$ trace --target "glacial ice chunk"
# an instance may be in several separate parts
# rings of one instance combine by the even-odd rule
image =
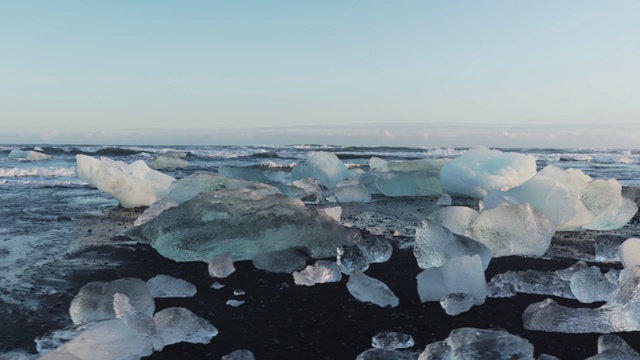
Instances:
[[[597,346],[598,354],[588,358],[585,360],[640,360],[640,354],[634,350],[631,346],[621,338],[619,336],[607,334],[608,335],[603,335],[598,338]]]
[[[619,252],[619,257],[625,269],[632,268],[636,266],[640,265],[640,238],[629,238],[622,243],[619,247],[618,254]]]
[[[335,154],[326,152],[315,152],[305,160],[297,164],[291,172],[290,176],[292,181],[308,178],[314,178],[318,179],[320,183],[330,189],[335,188],[338,183],[345,179],[349,178],[351,174],[348,169],[340,159]]]
[[[446,314],[453,316],[458,315],[469,310],[473,307],[475,301],[473,295],[464,293],[451,293],[440,299],[440,306],[444,309]]]
[[[416,360],[418,356],[418,353],[413,351],[406,351],[391,349],[383,349],[373,348],[365,351],[359,354],[356,358],[356,360]]]
[[[356,245],[351,245],[347,246],[339,246],[337,249],[337,253],[336,262],[339,267],[344,274],[349,275],[356,271],[360,271],[362,272],[368,270],[369,264],[367,258],[360,248]]]
[[[522,315],[525,329],[529,330],[540,331],[570,333],[605,333],[631,331],[640,331],[640,266],[632,269],[625,269],[628,273],[619,291],[612,300],[598,308],[593,309],[587,308],[571,308],[559,305],[551,299],[529,305]]]
[[[169,152],[161,155],[151,162],[149,163],[149,167],[155,170],[166,169],[183,169],[188,167],[189,165],[188,161],[185,158],[187,154],[185,153]]]
[[[164,341],[165,346],[181,342],[185,342],[199,344],[208,344],[214,336],[218,335],[218,330],[210,323],[206,320],[198,316],[186,308],[176,307],[171,307],[158,312],[152,317],[158,333]]]
[[[372,303],[381,307],[391,306],[392,308],[398,306],[399,302],[398,298],[388,286],[381,281],[370,277],[355,269],[351,274],[347,283],[347,289],[358,301]]]
[[[467,197],[482,199],[490,190],[505,190],[517,186],[536,175],[536,161],[534,157],[515,153],[503,152],[496,150],[490,150],[484,147],[477,147],[467,151],[459,157],[453,159],[442,168],[440,175],[440,182],[442,186],[443,192],[455,197]]]
[[[382,194],[392,197],[411,196],[434,196],[442,194],[442,190],[439,178],[439,174],[434,174],[423,171],[413,171],[409,172],[397,171],[391,171],[387,172],[378,172],[374,173],[376,177],[376,185]]]
[[[370,236],[368,237],[364,237],[356,242],[356,246],[358,246],[365,257],[368,263],[382,263],[386,262],[392,257],[393,247],[390,241],[385,238],[381,237]]]
[[[69,310],[72,321],[76,325],[92,322],[117,318],[113,308],[113,301],[115,293],[121,293],[126,295],[130,300],[131,304],[135,310],[145,314],[152,315],[154,311],[155,307],[154,301],[144,281],[136,278],[125,278],[107,282],[91,282],[82,287],[76,296],[72,299]]]
[[[434,301],[438,301],[442,298],[452,293],[464,293],[472,295],[475,305],[483,304],[487,295],[487,285],[484,276],[484,268],[480,256],[476,254],[472,256],[461,256],[453,257],[440,267],[428,268],[417,275],[417,289],[421,302]]]
[[[473,239],[486,245],[491,249],[494,257],[508,256],[512,255],[541,256],[546,252],[550,245],[551,239],[555,232],[555,226],[543,213],[535,209],[529,204],[520,204],[516,205],[505,206],[483,211],[471,225],[466,234]]]
[[[359,183],[358,180],[352,179],[347,179],[338,183],[334,189],[333,192],[338,202],[367,202],[371,201],[371,196],[365,186]]]
[[[150,221],[127,232],[128,236],[139,241],[151,244],[161,255],[177,261],[207,261],[213,256],[229,251],[234,261],[251,259],[261,253],[299,246],[307,247],[314,258],[334,256],[336,247],[345,244],[350,244],[361,236],[358,230],[345,227],[321,211],[306,206],[300,200],[277,194],[261,197],[248,190],[221,190],[214,193],[202,193],[178,206],[166,210]]]
[[[436,203],[437,205],[444,206],[450,206],[453,204],[453,200],[449,194],[442,194],[438,199]]]
[[[391,331],[384,331],[375,335],[372,339],[372,345],[374,348],[385,349],[404,349],[413,347],[415,344],[414,340],[412,336],[408,334]]]
[[[164,346],[164,341],[160,335],[158,335],[155,323],[150,315],[138,311],[134,309],[130,302],[130,300],[125,294],[116,293],[114,296],[113,307],[116,317],[140,334],[146,337],[151,343],[155,351],[156,350],[162,350]]]
[[[221,360],[255,360],[255,356],[254,355],[250,350],[244,349],[239,349],[241,350],[236,350],[228,354],[221,357]]]
[[[534,346],[526,340],[518,336],[510,334],[503,330],[468,328],[460,328],[451,331],[448,338],[443,341],[433,343],[428,345],[417,360],[475,359],[510,360],[514,359],[529,360],[534,360]]]
[[[587,209],[595,215],[595,219],[590,223],[581,227],[588,230],[610,230],[619,228],[625,225],[638,211],[638,207],[635,202],[622,196],[622,187],[618,181],[613,178],[608,180],[593,180],[584,186],[581,193],[581,199]]]
[[[319,283],[339,282],[343,276],[340,268],[335,262],[327,260],[318,260],[313,265],[309,265],[302,270],[293,272],[294,284],[299,285],[312,286]]]
[[[455,234],[464,236],[466,231],[479,215],[478,211],[468,207],[460,206],[449,206],[437,210],[431,213],[427,218],[429,220],[445,227]]]
[[[157,201],[152,204],[134,221],[133,225],[138,226],[143,224],[149,221],[165,210],[169,208],[174,207],[178,205],[174,200],[166,199],[161,199]]]
[[[256,255],[252,260],[252,262],[255,268],[275,273],[283,273],[290,274],[295,271],[303,269],[306,265],[307,259],[309,258],[308,249],[297,247],[269,252]]]
[[[43,160],[52,158],[52,156],[38,151],[26,150],[20,150],[14,149],[9,153],[8,158],[13,158],[31,160]]]
[[[164,298],[187,297],[193,297],[197,292],[196,286],[184,280],[167,275],[159,274],[145,282],[150,293],[153,298]]]
[[[415,242],[413,252],[417,260],[419,267],[424,269],[443,266],[447,261],[456,256],[471,255],[478,254],[482,261],[483,270],[487,268],[492,256],[491,251],[486,245],[467,237],[454,234],[446,228],[430,221],[426,220],[421,227],[416,228]]]
[[[571,291],[577,300],[583,303],[590,303],[600,301],[610,301],[619,288],[617,283],[610,282],[600,270],[599,268],[592,266],[575,272],[571,277],[570,282],[570,287]]]
[[[145,356],[151,355],[153,351],[153,347],[150,340],[145,336],[118,319],[112,319],[92,324],[75,338],[57,349],[44,355],[40,360],[92,360],[96,359],[109,360],[138,359]]]
[[[225,278],[231,274],[236,270],[233,264],[233,259],[229,251],[218,255],[215,255],[209,260],[208,265],[208,270],[211,277],[221,278]]]
[[[116,198],[122,207],[129,208],[144,206],[149,206],[159,199],[166,197],[170,185],[176,179],[150,168],[141,159],[128,165],[121,161],[116,161],[103,157],[99,160],[89,156],[80,154],[76,156],[78,176],[83,180],[103,191],[108,193]]]
[[[248,196],[259,199],[267,195],[280,194],[280,190],[273,186],[266,184],[239,179],[233,179],[211,173],[200,173],[191,175],[180,179],[172,183],[168,191],[167,197],[179,204],[191,199],[201,193],[214,192],[222,189],[233,190],[244,190]]]
[[[387,172],[391,171],[400,172],[411,172],[420,171],[439,174],[439,173],[444,166],[452,160],[448,159],[421,159],[397,161],[389,162],[377,157],[372,157],[369,162],[369,165],[372,171],[379,172]]]

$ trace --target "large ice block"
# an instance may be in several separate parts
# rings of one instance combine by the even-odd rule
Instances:
[[[305,160],[297,164],[291,172],[290,176],[292,181],[308,178],[317,178],[321,184],[331,189],[335,188],[338,183],[345,179],[349,178],[351,174],[348,169],[340,159],[335,154],[326,152],[315,152]]]
[[[292,248],[268,252],[257,255],[251,260],[255,268],[275,273],[282,273],[291,274],[295,271],[303,269],[306,265],[307,260],[309,256],[307,248],[295,247],[297,248]]]
[[[42,160],[51,159],[53,156],[38,151],[28,150],[20,150],[14,149],[9,153],[8,158],[14,158],[30,160]]]
[[[312,286],[319,283],[338,282],[342,279],[342,273],[340,267],[335,262],[327,260],[318,260],[313,265],[309,265],[302,270],[293,272],[294,284],[299,285]]]
[[[423,171],[413,171],[409,172],[401,171],[391,171],[387,172],[378,172],[374,173],[376,177],[375,184],[382,194],[392,197],[411,196],[434,196],[442,194],[442,190],[439,178],[439,173],[431,173]]]
[[[372,345],[374,348],[385,349],[404,349],[413,347],[415,344],[414,340],[412,336],[408,334],[391,331],[384,331],[375,335],[372,339]]]
[[[468,207],[460,206],[449,206],[437,210],[431,213],[427,218],[429,220],[445,227],[455,234],[460,235],[464,235],[466,231],[479,215],[478,211]]]
[[[622,196],[622,186],[617,180],[613,179],[607,180],[594,180],[585,185],[581,192],[581,199],[585,207],[595,215],[595,219],[591,222],[581,227],[588,230],[608,230],[620,228],[626,224],[638,211],[638,207],[635,202]]]
[[[480,256],[476,254],[472,256],[461,256],[453,257],[440,267],[428,268],[417,275],[417,289],[421,302],[434,301],[438,301],[442,298],[452,293],[464,293],[472,295],[474,300],[474,304],[477,305],[484,303],[487,293],[487,287],[484,275],[484,268]]]
[[[367,202],[371,201],[371,196],[368,191],[366,187],[358,182],[358,180],[352,179],[347,179],[342,181],[337,184],[333,191],[335,197],[338,202]]]
[[[488,359],[497,360],[511,360],[515,359],[526,360],[534,360],[534,346],[525,339],[502,330],[467,328],[460,328],[451,331],[448,338],[443,341],[429,344],[420,355],[418,360]]]
[[[482,199],[490,190],[505,190],[517,186],[536,175],[536,160],[531,156],[514,153],[503,152],[496,150],[490,150],[484,147],[476,147],[453,159],[442,168],[440,174],[440,182],[444,192],[455,197],[467,197]]]
[[[555,226],[543,213],[535,209],[529,204],[519,204],[517,205],[503,206],[481,212],[477,219],[472,223],[466,234],[473,239],[482,243],[491,249],[494,257],[508,256],[513,255],[542,256],[547,250],[550,245],[551,239],[555,232]]]
[[[209,173],[200,173],[191,175],[180,179],[171,184],[166,197],[180,204],[192,198],[201,193],[214,192],[222,189],[233,190],[244,190],[249,195],[256,199],[273,194],[281,194],[280,190],[273,186],[266,184],[239,179],[228,178],[217,174]]]
[[[589,303],[601,301],[610,301],[618,290],[618,283],[609,281],[598,267],[592,266],[575,272],[570,279],[570,289],[576,299],[583,303]]]
[[[619,247],[618,254],[624,268],[632,268],[636,266],[640,265],[640,238],[629,238],[622,243]]]
[[[436,223],[425,220],[421,227],[416,228],[415,242],[413,252],[417,260],[419,266],[424,269],[435,267],[440,267],[453,257],[467,255],[473,255],[478,254],[482,261],[483,269],[486,269],[492,257],[490,248],[479,242],[464,236],[454,234],[446,228]]]
[[[103,191],[108,193],[116,198],[122,207],[129,208],[144,206],[148,206],[167,195],[169,187],[175,179],[169,176],[150,168],[141,159],[128,165],[121,161],[116,161],[103,157],[99,160],[89,156],[80,154],[76,156],[78,176],[83,180]]]
[[[360,237],[359,230],[345,227],[321,211],[306,206],[300,200],[277,194],[256,197],[253,192],[245,190],[221,190],[214,193],[202,193],[178,206],[166,210],[150,221],[140,226],[131,229],[126,233],[132,238],[152,245],[162,255],[177,261],[208,261],[212,256],[227,252],[231,254],[234,261],[251,259],[261,253],[299,246],[309,248],[312,257],[321,258],[335,255],[335,250],[338,246],[351,243]]]
[[[621,338],[619,336],[607,334],[599,337],[597,343],[597,348],[598,352],[597,354],[584,360],[640,360],[640,354]]]
[[[131,303],[135,310],[145,314],[152,315],[154,311],[155,307],[154,301],[144,281],[136,278],[124,278],[108,282],[91,282],[82,287],[76,296],[72,299],[69,311],[73,323],[77,325],[97,321],[112,319],[116,318],[113,307],[113,300],[116,293],[124,294],[130,299]]]

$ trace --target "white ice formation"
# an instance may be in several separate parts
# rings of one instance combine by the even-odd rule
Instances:
[[[629,238],[622,243],[619,247],[618,254],[624,268],[632,268],[636,266],[640,265],[640,238]]]
[[[307,266],[302,270],[293,272],[294,284],[299,285],[312,286],[316,284],[335,282],[339,282],[343,276],[339,266],[335,262],[327,260],[318,260],[312,265]]]
[[[370,277],[355,269],[351,274],[347,283],[347,289],[356,299],[362,302],[372,303],[381,307],[391,306],[392,308],[398,306],[399,302],[398,298],[388,286],[381,281]]]
[[[209,275],[212,277],[221,278],[226,278],[236,270],[233,261],[232,255],[228,252],[224,252],[213,256],[209,259],[208,266]]]
[[[279,189],[271,185],[239,179],[229,178],[211,173],[198,173],[182,178],[172,183],[167,194],[167,198],[174,201],[179,204],[191,199],[201,193],[213,192],[224,189],[231,190],[242,190],[250,194],[254,199],[258,199],[268,195],[282,193]]]
[[[375,335],[372,339],[372,347],[382,349],[404,349],[413,347],[416,344],[412,336],[408,334],[391,331],[384,331]]]
[[[115,161],[103,156],[100,160],[82,154],[76,156],[78,176],[83,180],[103,191],[108,193],[116,198],[122,207],[129,208],[151,205],[156,201],[167,196],[169,186],[176,179],[148,167],[144,161],[140,160],[127,164],[121,161]]]
[[[323,185],[330,189],[334,188],[343,180],[349,178],[351,174],[348,169],[340,159],[335,154],[326,152],[315,152],[306,159],[295,166],[291,172],[290,176],[292,181],[301,180],[307,178],[315,178]]]
[[[145,282],[150,293],[153,298],[164,298],[187,297],[193,297],[197,292],[196,286],[184,280],[163,274],[159,274]]]
[[[440,299],[440,306],[444,309],[446,314],[453,316],[458,315],[471,309],[475,303],[473,295],[465,293],[450,293]]]
[[[338,183],[333,190],[333,194],[338,202],[367,202],[371,201],[371,196],[365,186],[359,183],[358,180],[352,179],[347,179]]]
[[[380,192],[387,196],[432,196],[442,194],[442,188],[440,184],[440,172],[443,166],[450,161],[447,159],[428,159],[410,160],[395,162],[388,162],[382,159],[376,157],[372,157],[369,163],[372,173],[375,177],[375,185]]]
[[[444,165],[440,173],[440,182],[444,192],[455,197],[467,197],[482,199],[491,190],[505,190],[517,186],[536,175],[536,160],[531,156],[488,149],[483,147],[477,147],[467,151],[463,154]]]
[[[188,161],[185,158],[187,154],[185,153],[169,152],[161,155],[151,162],[149,163],[149,167],[156,170],[165,169],[183,169],[188,167],[189,165]]]
[[[14,149],[9,153],[8,158],[24,159],[29,160],[44,160],[52,158],[52,156],[39,151],[27,150],[20,150]]]
[[[477,211],[468,207],[460,206],[449,206],[437,210],[431,213],[426,219],[439,224],[447,228],[452,232],[458,235],[464,235],[470,226],[477,218],[479,214]]]
[[[461,293],[470,294],[473,298],[474,305],[478,305],[483,304],[487,296],[487,285],[484,276],[484,268],[480,256],[476,254],[472,256],[461,256],[453,257],[440,267],[428,268],[417,275],[417,289],[419,297],[422,302],[433,301],[438,301],[449,294],[456,293]]]

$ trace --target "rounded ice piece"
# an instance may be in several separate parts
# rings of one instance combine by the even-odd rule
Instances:
[[[340,159],[335,154],[326,152],[315,152],[305,160],[297,164],[292,170],[290,176],[292,181],[308,178],[317,178],[321,184],[331,189],[335,188],[338,183],[345,179],[349,178],[351,174],[348,169]]]
[[[339,266],[335,262],[327,260],[318,260],[315,264],[309,265],[302,270],[293,272],[293,276],[295,284],[298,285],[312,286],[318,283],[339,282],[343,276]]]
[[[458,315],[471,309],[474,304],[474,298],[471,294],[461,293],[452,293],[440,299],[440,306],[444,309],[446,314],[453,316]]]
[[[417,289],[421,302],[434,301],[438,301],[442,298],[452,293],[464,293],[471,294],[473,298],[473,304],[478,305],[484,303],[488,292],[481,258],[478,254],[471,256],[462,256],[454,257],[446,262],[443,266],[435,268],[429,268],[417,275]]]
[[[468,207],[460,206],[449,206],[437,210],[431,213],[427,218],[429,220],[445,227],[457,235],[464,235],[466,231],[479,215],[478,211]]]
[[[214,336],[218,335],[218,330],[206,320],[199,317],[189,310],[185,308],[177,307],[171,307],[158,312],[152,317],[158,333],[164,341],[165,346],[181,342],[208,344]]]
[[[347,283],[347,290],[359,301],[372,303],[381,307],[387,307],[385,306],[396,307],[399,303],[399,299],[391,290],[388,286],[381,281],[370,277],[355,269],[351,274]]]
[[[152,297],[157,298],[187,297],[193,297],[197,292],[196,286],[184,280],[167,275],[160,274],[150,279],[146,283]]]
[[[374,348],[385,349],[403,349],[413,347],[415,344],[413,337],[411,335],[398,332],[390,331],[384,331],[375,335],[372,339],[372,345]]]
[[[255,360],[255,357],[253,353],[249,350],[245,349],[240,349],[242,350],[236,350],[228,354],[221,357],[221,360]]]
[[[629,238],[622,243],[619,247],[618,251],[619,257],[625,269],[629,269],[634,267],[640,265],[640,238]]]
[[[367,202],[371,201],[371,196],[365,186],[361,184],[358,180],[352,179],[346,179],[337,184],[337,185],[333,192],[338,202]]]

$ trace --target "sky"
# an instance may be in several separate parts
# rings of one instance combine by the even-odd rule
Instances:
[[[118,0],[104,1],[58,0],[22,1],[0,0],[0,143],[210,145],[279,144],[320,144],[384,146],[444,146],[640,148],[640,2],[635,0],[401,1],[298,0],[260,1],[210,1]]]

